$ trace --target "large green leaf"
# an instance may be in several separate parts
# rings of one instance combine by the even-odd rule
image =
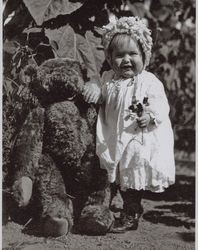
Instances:
[[[48,29],[45,30],[45,33],[56,52],[57,57],[65,58],[64,57],[76,59],[83,63],[87,69],[88,76],[91,78],[97,75],[102,65],[104,58],[103,51],[97,49],[98,44],[99,46],[100,41],[89,34],[88,36],[84,36],[77,33],[73,30],[69,24],[54,30]],[[34,19],[38,25],[42,24],[46,20],[56,17],[61,14],[68,14],[74,11],[82,5],[79,1],[71,2],[68,0],[45,0],[41,1],[35,0],[23,0],[26,6]],[[52,45],[57,44],[56,48]]]
[[[65,26],[58,29],[52,30],[46,29],[45,33],[48,38],[49,38],[50,42],[51,43],[56,42],[57,46],[56,53],[58,58],[59,57],[66,57],[70,58],[75,59],[75,35],[74,31],[69,24]]]
[[[104,52],[99,47],[101,42],[99,38],[94,37],[91,32],[87,32],[86,36],[77,33],[72,29],[70,25],[65,26],[58,29],[52,30],[47,29],[45,32],[51,43],[55,42],[57,45],[56,53],[57,57],[65,58],[65,57],[78,60],[85,65],[89,77],[91,78],[98,75],[103,63],[104,59]]]
[[[43,22],[47,20],[55,17],[60,14],[69,14],[77,9],[82,5],[79,1],[71,2],[68,0],[41,0],[43,1],[37,0],[23,0],[24,3],[28,9],[31,15],[37,24],[37,25],[41,25]]]
[[[105,57],[103,48],[101,44],[101,37],[98,37],[94,36],[93,32],[89,31],[86,33],[86,37],[91,49],[95,59],[97,71],[100,72],[102,67],[105,60]]]

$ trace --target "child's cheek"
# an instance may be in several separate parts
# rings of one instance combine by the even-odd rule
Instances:
[[[118,61],[114,61],[114,63],[112,65],[113,70],[116,72],[118,72],[120,67],[120,63]]]

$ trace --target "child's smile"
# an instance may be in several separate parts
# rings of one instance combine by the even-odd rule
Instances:
[[[116,74],[117,78],[118,77],[130,78],[140,73],[143,69],[144,64],[143,63],[142,54],[137,43],[137,42],[130,38],[130,40],[123,40],[123,43],[113,49],[111,60],[111,65]]]

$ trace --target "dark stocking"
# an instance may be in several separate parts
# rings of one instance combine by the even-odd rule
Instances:
[[[120,191],[121,195],[123,199],[124,205],[123,204],[123,209],[126,214],[134,216],[136,214],[140,215],[139,216],[143,213],[143,209],[141,203],[143,192],[143,190],[137,191],[139,190],[128,189],[128,190],[124,192],[125,191]]]

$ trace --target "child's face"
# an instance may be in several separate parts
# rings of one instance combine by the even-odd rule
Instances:
[[[131,78],[140,73],[143,69],[144,64],[143,63],[143,59],[142,54],[137,43],[133,38],[126,39],[126,36],[124,40],[123,38],[123,42],[114,47],[111,58],[111,64],[112,68],[116,74],[117,77]]]

